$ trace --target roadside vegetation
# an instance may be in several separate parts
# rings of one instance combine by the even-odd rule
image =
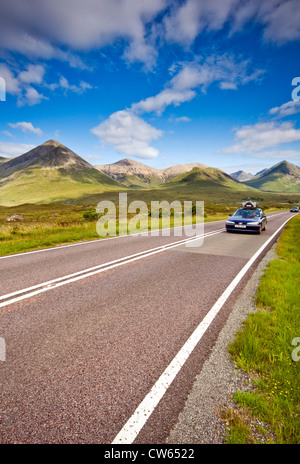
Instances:
[[[222,413],[222,417],[227,427],[227,443],[233,444],[240,443],[246,444],[255,443],[300,444],[300,281],[300,215],[296,215],[286,226],[277,244],[276,250],[277,258],[271,261],[264,274],[259,285],[256,298],[257,312],[250,314],[244,323],[242,330],[238,332],[235,339],[229,346],[229,352],[237,367],[248,373],[252,381],[253,389],[245,392],[237,391],[234,395],[235,407],[225,409]]]
[[[96,228],[96,223],[99,217],[96,212],[95,205],[87,204],[58,204],[51,204],[37,205],[27,204],[11,207],[0,206],[0,256],[23,252],[75,242],[99,239]],[[204,221],[215,221],[227,219],[229,214],[234,212],[238,205],[234,203],[225,205],[205,202]],[[264,206],[266,212],[286,208],[287,205],[283,205],[270,203]],[[150,230],[151,218],[151,214],[149,214],[148,221],[144,224],[140,224],[141,230]],[[175,219],[171,210],[170,227],[178,224]],[[159,228],[167,227],[160,217],[159,224]],[[128,216],[129,220],[136,214],[132,214]],[[117,222],[117,235],[119,226]],[[192,221],[196,220],[195,214]],[[128,202],[133,200],[129,198]],[[150,212],[150,203],[148,207]]]

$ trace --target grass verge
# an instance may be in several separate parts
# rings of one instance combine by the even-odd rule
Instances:
[[[248,373],[252,379],[253,389],[246,392],[237,391],[233,398],[237,406],[234,414],[232,409],[224,410],[222,416],[227,426],[227,443],[261,443],[300,444],[300,308],[300,215],[296,215],[286,226],[277,244],[276,250],[277,258],[271,261],[263,275],[257,293],[256,300],[257,312],[250,314],[237,334],[235,339],[228,347],[230,355],[238,367]]]

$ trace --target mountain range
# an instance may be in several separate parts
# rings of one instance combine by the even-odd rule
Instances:
[[[132,189],[173,189],[185,191],[188,187],[193,190],[222,192],[223,197],[229,191],[256,193],[260,191],[287,193],[300,193],[300,168],[294,164],[284,161],[258,173],[254,176],[250,175],[244,176],[242,170],[230,175],[217,168],[207,166],[201,163],[178,164],[164,169],[156,169],[139,162],[129,159],[124,159],[112,164],[93,166],[78,155],[57,141],[50,140],[20,156],[8,159],[0,158],[0,205],[11,206],[23,203],[46,203],[68,201],[76,201],[89,195]]]
[[[116,180],[127,186],[134,187],[153,187],[165,182],[178,175],[184,173],[191,171],[195,166],[202,169],[209,167],[200,163],[193,163],[176,165],[160,170],[130,159],[124,159],[115,163],[106,165],[96,165],[95,168]]]

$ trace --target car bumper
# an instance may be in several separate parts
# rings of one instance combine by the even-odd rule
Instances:
[[[256,232],[256,233],[260,231],[260,230],[263,226],[262,224],[254,226],[249,224],[245,224],[245,227],[240,227],[233,224],[226,224],[226,230],[230,232]]]

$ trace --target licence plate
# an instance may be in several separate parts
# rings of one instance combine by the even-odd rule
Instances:
[[[235,228],[246,228],[246,225],[235,224]]]

